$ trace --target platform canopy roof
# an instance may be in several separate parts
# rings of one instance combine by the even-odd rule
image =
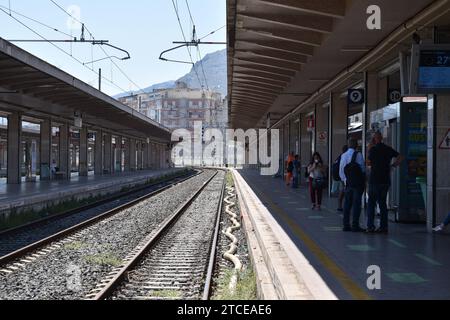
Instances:
[[[448,9],[448,1],[416,0],[382,0],[376,1],[360,0],[227,0],[228,62],[228,85],[231,127],[238,128],[265,127],[269,112],[272,124],[296,108],[344,70],[361,59],[407,21],[428,7],[437,3],[442,4],[442,9],[433,15],[437,16]],[[371,30],[367,29],[368,7],[375,4],[381,8],[382,30]],[[409,28],[408,32],[413,33],[415,28],[420,28],[424,26],[416,25]],[[360,73],[355,73],[353,81],[363,78]]]
[[[149,138],[156,142],[169,142],[171,137],[171,131],[160,124],[78,79],[1,38],[0,39],[0,111],[6,112],[17,111],[22,112],[28,117],[45,118],[51,118],[55,121],[73,121],[75,113],[81,113],[84,124],[106,128],[119,135],[145,139]]]

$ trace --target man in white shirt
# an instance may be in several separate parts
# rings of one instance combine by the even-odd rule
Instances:
[[[360,227],[360,219],[362,203],[362,196],[364,192],[365,184],[363,183],[356,186],[348,184],[348,178],[345,173],[346,166],[351,163],[355,152],[358,152],[355,161],[360,167],[364,175],[366,171],[365,162],[362,153],[357,151],[358,143],[357,139],[350,139],[348,144],[349,148],[347,152],[342,155],[340,165],[340,176],[345,185],[344,220],[344,226],[343,231],[348,232],[350,231],[355,232],[363,232],[366,230]],[[350,214],[352,214],[352,225],[350,225]]]

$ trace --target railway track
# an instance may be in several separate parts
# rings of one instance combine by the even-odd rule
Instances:
[[[42,299],[46,300],[83,299],[107,276],[116,272],[125,262],[129,261],[130,252],[135,253],[143,241],[156,234],[160,234],[161,229],[175,221],[174,212],[179,212],[181,208],[187,208],[192,201],[193,196],[198,195],[218,173],[212,170],[204,170],[202,173],[188,180],[154,192],[125,205],[121,206],[74,227],[69,228],[0,259],[0,300],[9,300],[14,299],[27,300]],[[76,287],[69,285],[68,281],[75,276]],[[198,211],[203,211],[199,206]]]
[[[201,171],[197,171],[196,174],[189,174],[137,188],[117,194],[84,206],[32,222],[25,225],[0,232],[0,265],[5,264],[39,247],[55,241],[59,238],[83,228],[115,213],[132,206],[137,203],[160,193],[201,173]]]
[[[86,298],[94,300],[108,299],[117,300],[173,300],[178,299],[207,300],[210,294],[211,280],[215,264],[217,243],[222,206],[225,187],[225,172],[219,171],[182,206],[156,232],[148,237],[134,249],[126,259],[124,264],[109,274]]]

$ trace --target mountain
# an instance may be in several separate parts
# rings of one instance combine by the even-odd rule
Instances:
[[[174,88],[176,82],[174,81],[169,81],[165,82],[159,83],[143,89],[146,92],[152,92],[153,90],[170,88]],[[122,97],[128,96],[130,93],[128,92],[126,93],[122,93],[114,96],[115,99],[118,99]]]
[[[151,92],[157,89],[165,89],[174,88],[177,81],[183,81],[191,88],[201,88],[198,78],[199,77],[202,83],[206,88],[203,72],[204,69],[208,86],[210,89],[221,93],[224,98],[227,94],[227,54],[226,49],[207,54],[201,61],[196,63],[189,73],[177,80],[155,84],[143,89],[146,92]],[[128,95],[125,93],[114,96],[115,99]],[[203,63],[203,69],[201,68]],[[198,74],[197,78],[196,70]]]
[[[221,93],[224,98],[227,94],[227,53],[226,49],[219,51],[206,55],[201,62],[196,63],[191,72],[177,80],[182,81],[187,83],[190,88],[201,88],[201,86],[198,79],[199,77],[202,84],[206,87],[204,79],[203,70],[204,69],[206,76],[206,82],[210,89],[217,91]],[[198,78],[195,71],[195,70],[198,72]],[[203,63],[203,69],[201,68]]]

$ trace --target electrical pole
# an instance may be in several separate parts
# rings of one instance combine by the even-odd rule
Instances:
[[[102,77],[102,70],[103,69],[99,68],[99,81],[98,90],[101,91]]]

